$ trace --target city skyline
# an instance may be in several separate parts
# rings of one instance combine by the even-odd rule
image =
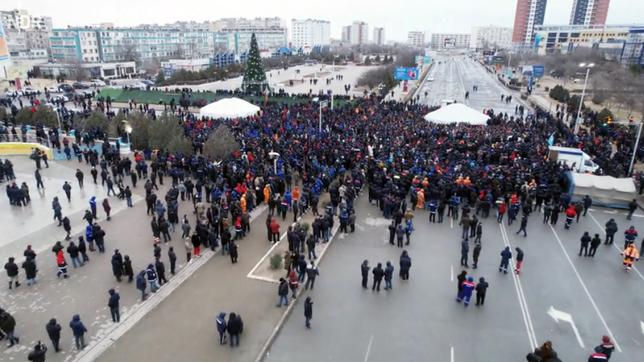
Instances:
[[[315,13],[308,8],[302,8],[295,0],[285,0],[280,3],[280,9],[276,10],[274,4],[255,0],[240,0],[231,5],[219,4],[210,6],[193,0],[184,1],[185,6],[173,8],[170,12],[167,7],[159,7],[156,2],[149,0],[141,0],[134,3],[120,0],[95,4],[93,12],[69,12],[70,8],[84,8],[84,3],[77,0],[70,0],[53,3],[43,0],[16,1],[15,6],[0,10],[24,9],[35,15],[52,17],[54,27],[81,26],[102,23],[112,23],[116,26],[134,26],[142,24],[161,24],[179,21],[213,21],[221,18],[236,17],[281,17],[289,31],[290,38],[291,19],[316,19],[331,21],[331,38],[341,39],[342,27],[350,24],[356,20],[365,21],[371,27],[382,27],[386,29],[387,40],[406,41],[409,31],[422,31],[428,33],[470,33],[473,26],[495,25],[512,27],[514,19],[516,0],[490,0],[483,3],[461,0],[457,0],[446,3],[433,0],[407,0],[382,12],[365,12],[364,9],[373,9],[373,3],[363,0],[358,0],[333,6],[335,0],[331,0],[328,7],[318,8]],[[644,13],[644,3],[637,0],[612,1],[606,24],[629,24],[644,22],[640,14]],[[567,24],[574,0],[548,1],[544,24]],[[336,12],[340,5],[349,11]],[[438,4],[440,4],[440,11],[434,11]]]

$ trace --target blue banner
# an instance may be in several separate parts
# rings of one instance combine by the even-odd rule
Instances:
[[[544,65],[543,65],[536,64],[532,66],[533,72],[533,76],[539,78],[544,76],[545,72],[545,70]]]
[[[418,78],[418,69],[414,67],[396,67],[394,73],[394,78],[397,80],[417,80]]]

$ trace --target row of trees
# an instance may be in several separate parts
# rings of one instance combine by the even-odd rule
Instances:
[[[385,56],[382,66],[365,72],[357,81],[357,86],[365,86],[369,88],[374,88],[379,85],[383,84],[382,92],[387,92],[398,84],[398,81],[394,79],[393,75],[395,67],[400,66],[408,67],[415,66],[415,58],[417,54],[412,48],[398,48],[396,54],[391,56]],[[364,61],[366,65],[370,65],[371,62]],[[379,57],[373,60],[378,61]]]

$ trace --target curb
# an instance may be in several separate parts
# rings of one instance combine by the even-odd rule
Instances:
[[[257,356],[254,361],[257,362],[262,362],[269,356],[271,347],[279,333],[282,327],[300,299],[300,296],[304,295],[304,293],[299,293],[296,300],[289,304],[287,308],[276,325]],[[339,224],[340,223],[336,224],[331,232],[331,237],[326,247],[320,254],[317,261],[316,265],[320,265],[323,258],[329,248],[335,239],[335,237],[339,229]]]

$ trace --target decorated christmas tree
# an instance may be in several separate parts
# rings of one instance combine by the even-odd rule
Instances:
[[[267,90],[269,90],[269,86],[267,80],[261,61],[259,51],[255,34],[253,33],[251,37],[250,49],[249,52],[243,79],[242,88],[243,91],[251,93],[262,93]]]

